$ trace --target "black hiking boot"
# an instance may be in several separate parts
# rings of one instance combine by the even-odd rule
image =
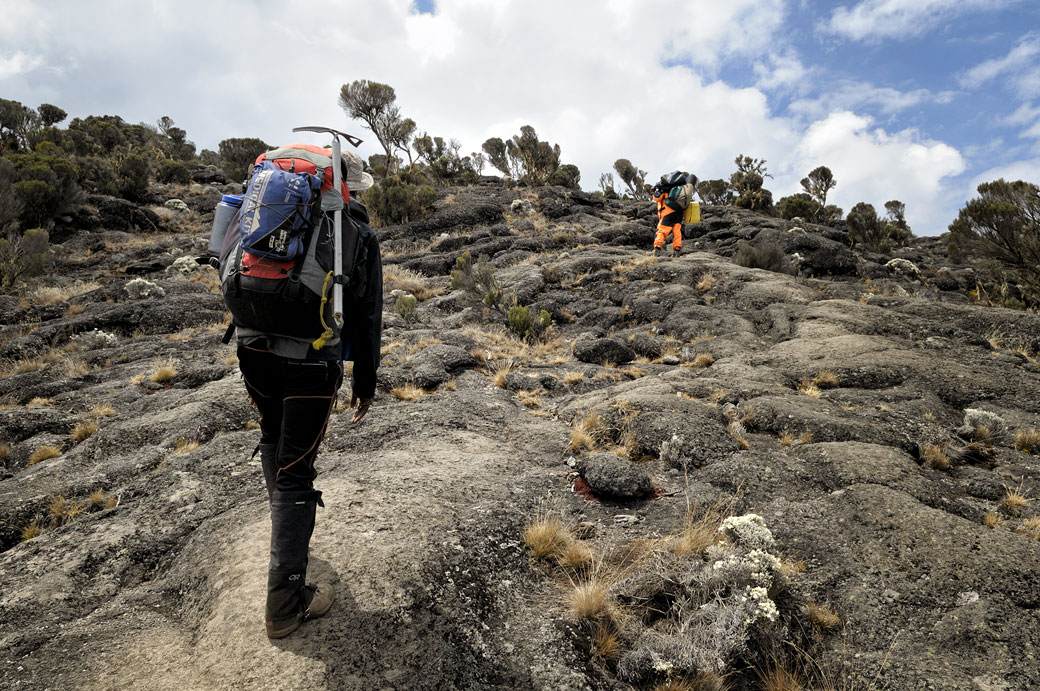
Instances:
[[[316,618],[326,613],[333,603],[334,596],[329,584],[306,585],[309,542],[314,528],[316,508],[320,501],[321,493],[317,491],[293,492],[274,491],[271,495],[271,512],[272,528],[267,600],[265,610],[265,624],[268,637],[274,639],[288,636],[309,618]]]
[[[674,248],[672,254],[673,258],[677,258],[681,256],[682,254],[682,249],[680,248]]]

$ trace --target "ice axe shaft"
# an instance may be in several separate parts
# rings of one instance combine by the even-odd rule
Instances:
[[[342,227],[342,206],[333,212],[334,220],[334,273],[335,281],[333,287],[333,317],[338,327],[342,328],[344,322],[343,311],[343,261],[342,250],[343,246]],[[316,126],[293,127],[293,133],[302,131],[332,134],[333,187],[336,197],[342,201],[340,194],[342,179],[342,155],[340,137],[344,137],[352,146],[357,147],[362,143],[361,139],[354,136],[331,128]]]

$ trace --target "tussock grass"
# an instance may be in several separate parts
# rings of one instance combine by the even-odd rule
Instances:
[[[57,361],[61,358],[61,354],[57,350],[52,350],[35,357],[27,359],[15,361],[7,361],[0,365],[0,378],[38,371]]]
[[[92,436],[98,430],[98,425],[96,421],[80,422],[71,428],[70,436],[74,442],[79,442],[84,441]]]
[[[0,462],[4,462],[8,460],[11,454],[11,448],[9,444],[5,442],[0,442]]]
[[[1040,454],[1040,433],[1034,428],[1028,429],[1021,429],[1016,433],[1015,448],[1025,453],[1036,454]]]
[[[1000,527],[1004,521],[1003,517],[995,511],[991,510],[985,514],[983,521],[986,526],[992,529]]]
[[[802,608],[803,613],[812,624],[822,631],[828,631],[835,628],[841,623],[841,619],[835,610],[826,603],[808,602]]]
[[[716,283],[718,279],[713,273],[709,271],[700,276],[695,286],[695,290],[699,293],[703,294],[711,290]]]
[[[564,373],[562,380],[565,384],[570,385],[581,383],[584,379],[584,373],[577,371],[569,371]]]
[[[1020,532],[1035,540],[1040,541],[1040,517],[1031,517],[1024,520]]]
[[[198,440],[186,440],[182,438],[176,441],[173,453],[180,455],[191,453],[199,448],[200,444]]]
[[[945,444],[940,443],[938,444],[926,444],[921,447],[921,457],[925,465],[931,468],[943,470],[948,469],[951,463],[951,459],[947,453]]]
[[[578,423],[573,426],[568,449],[568,453],[578,453],[582,451],[593,451],[605,436],[603,421],[600,415],[594,411],[589,411]]]
[[[803,691],[804,687],[802,678],[797,670],[787,667],[775,660],[773,665],[763,672],[759,672],[761,691]]]
[[[30,406],[50,406],[54,404],[54,398],[34,397],[25,405]]]
[[[830,370],[820,370],[812,381],[819,389],[826,389],[838,387],[840,383],[838,375],[834,372]]]
[[[41,534],[41,528],[38,522],[35,521],[21,528],[20,535],[22,541],[27,541],[33,539]]]
[[[645,369],[634,365],[621,369],[620,371],[631,379],[637,379],[646,376],[649,372]]]
[[[81,314],[85,311],[85,306],[78,304],[72,304],[67,307],[62,316],[67,318],[73,316]]]
[[[109,403],[104,403],[96,406],[88,412],[88,415],[99,417],[115,417],[118,413]]]
[[[1002,511],[1009,516],[1014,517],[1019,516],[1021,512],[1032,500],[1022,488],[1012,488],[1005,486],[1006,495],[1000,501],[999,506]]]
[[[48,459],[56,457],[61,454],[61,450],[59,447],[52,445],[41,445],[34,450],[30,455],[27,464],[32,465]]]
[[[73,500],[68,500],[63,495],[59,495],[52,498],[48,508],[48,513],[55,525],[66,525],[76,518],[83,511],[83,505]]]
[[[819,398],[821,394],[821,390],[814,381],[804,377],[798,385],[798,391],[807,396],[815,398]]]
[[[720,539],[719,528],[724,520],[732,514],[737,502],[735,496],[705,505],[687,505],[682,531],[671,540],[669,550],[678,556],[702,556],[708,548]]]
[[[422,338],[409,348],[409,354],[413,355],[429,346],[434,345],[443,344],[443,340],[439,338],[430,336]]]
[[[558,559],[565,551],[572,540],[569,532],[559,515],[550,511],[543,511],[526,527],[523,537],[523,544],[530,549],[536,558],[546,560]]]
[[[561,567],[575,571],[579,571],[588,568],[592,565],[594,557],[590,548],[578,541],[571,539],[567,543],[556,559]]]
[[[593,658],[602,664],[609,664],[620,658],[623,651],[622,644],[617,627],[613,621],[597,621],[591,634],[591,642]]]
[[[613,619],[615,610],[613,598],[610,593],[610,589],[606,581],[596,575],[589,575],[573,585],[572,589],[568,597],[568,608],[572,616],[579,621],[593,622]]]
[[[811,443],[814,436],[812,431],[807,430],[800,433],[797,440],[799,444],[807,444]]]
[[[790,431],[785,429],[779,436],[779,441],[782,446],[786,447],[790,447],[795,443],[797,439],[795,435]]]
[[[38,305],[56,305],[67,301],[72,298],[100,288],[99,284],[95,282],[75,281],[77,282],[64,286],[42,286],[33,291],[30,297],[32,303]]]
[[[517,397],[520,403],[526,408],[541,408],[542,392],[537,390],[522,390],[517,392]]]
[[[658,682],[652,687],[652,691],[729,691],[730,686],[723,677],[713,672],[703,671],[691,677],[686,676],[671,678]]]
[[[172,362],[168,361],[167,363],[162,364],[157,367],[150,377],[151,381],[161,384],[165,384],[170,382],[177,376],[178,372]]]
[[[394,387],[390,392],[391,396],[399,400],[413,402],[423,397],[427,392],[423,389],[409,384]]]
[[[714,356],[710,353],[706,352],[697,354],[691,362],[690,364],[694,367],[700,369],[705,369],[714,364]]]

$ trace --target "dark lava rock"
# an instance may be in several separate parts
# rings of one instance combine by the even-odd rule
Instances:
[[[156,213],[127,200],[106,195],[90,195],[87,202],[96,208],[100,219],[100,226],[107,230],[142,231],[154,231],[159,228],[160,220]]]
[[[578,360],[583,362],[601,364],[605,362],[611,362],[615,364],[625,364],[636,358],[633,350],[620,341],[610,338],[599,338],[594,340],[581,340],[574,344],[574,355]]]
[[[630,345],[634,352],[650,359],[655,359],[661,356],[664,350],[664,344],[662,340],[645,333],[641,332],[633,335]]]
[[[651,491],[651,481],[649,476],[639,465],[610,454],[595,454],[581,460],[579,467],[579,472],[594,494],[603,498],[636,499],[648,496]]]

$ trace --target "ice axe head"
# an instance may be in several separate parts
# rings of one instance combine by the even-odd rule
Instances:
[[[356,148],[363,142],[360,138],[331,128],[316,126],[302,126],[293,128],[292,132],[297,132],[304,131],[330,134],[335,138],[343,137],[345,140]]]

